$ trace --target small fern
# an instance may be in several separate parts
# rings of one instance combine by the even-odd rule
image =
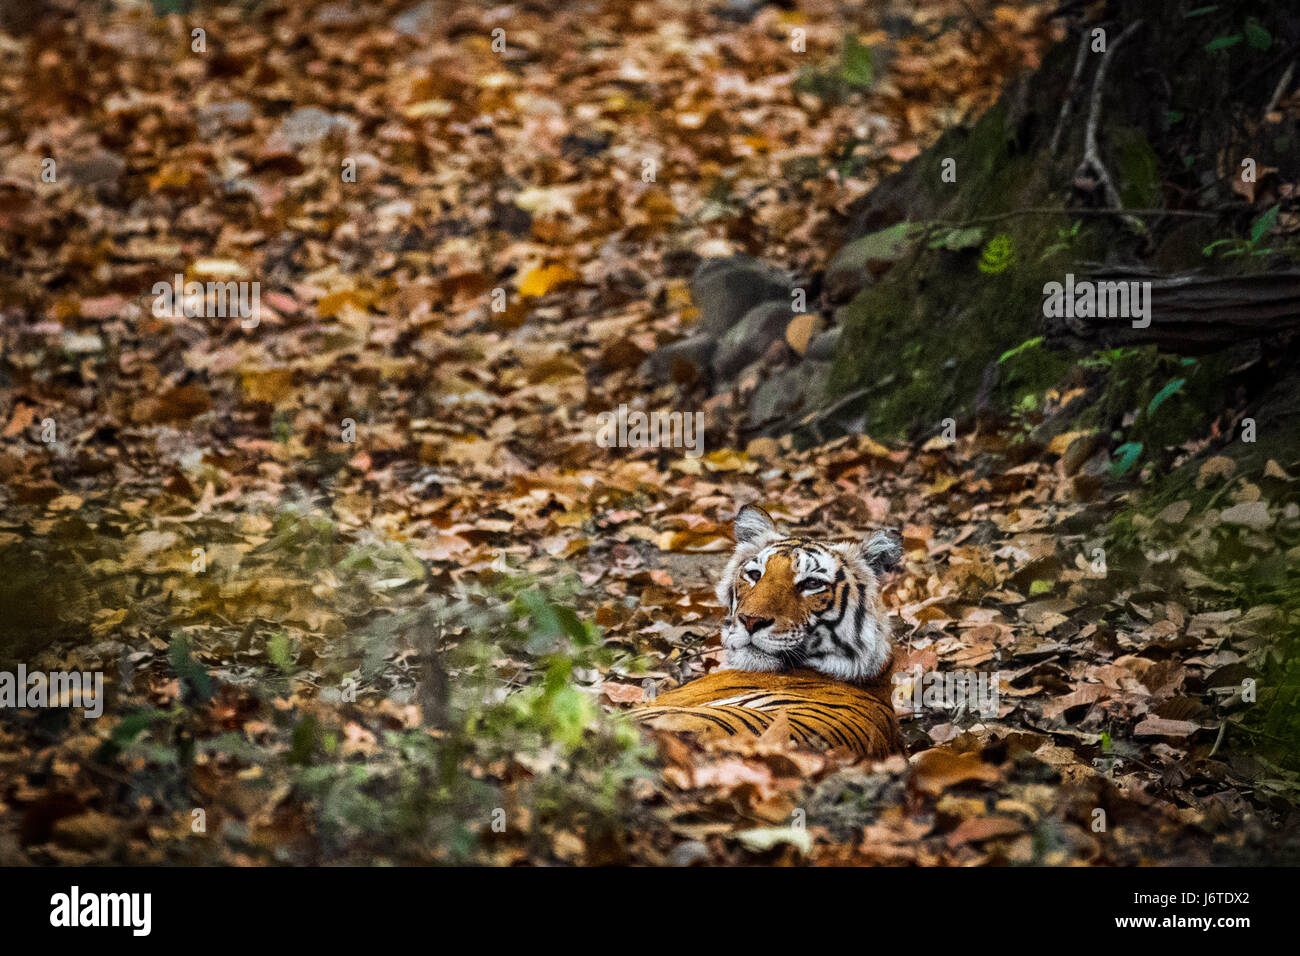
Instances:
[[[991,238],[983,249],[978,267],[980,271],[986,274],[998,274],[1004,272],[1013,264],[1015,257],[1013,242],[1009,235],[1002,233]]]

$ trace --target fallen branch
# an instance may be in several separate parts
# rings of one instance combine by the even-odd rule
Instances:
[[[1300,270],[1230,277],[1184,276],[1148,279],[1140,274],[1120,273],[1087,276],[1091,281],[1102,282],[1150,281],[1150,325],[1134,329],[1131,318],[1119,316],[1097,317],[1056,317],[1044,319],[1044,333],[1049,341],[1094,347],[1152,344],[1185,354],[1212,351],[1252,339],[1263,338],[1300,329]]]

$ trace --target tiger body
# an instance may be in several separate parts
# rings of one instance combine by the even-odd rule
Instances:
[[[692,734],[705,741],[734,737],[761,736],[783,715],[787,722],[791,741],[812,747],[844,747],[860,758],[880,758],[902,750],[899,726],[891,701],[888,677],[857,685],[837,680],[807,669],[784,672],[755,672],[721,669],[665,693],[637,711],[637,719],[651,728]]]
[[[879,757],[901,750],[901,738],[890,695],[889,678],[893,654],[889,623],[880,598],[879,575],[896,564],[902,551],[895,539],[881,532],[859,541],[819,540],[782,534],[763,509],[746,505],[735,520],[737,546],[718,585],[717,596],[729,611],[722,630],[723,668],[665,694],[638,710],[637,719],[654,728],[689,732],[706,739],[764,733],[784,714],[791,738],[802,743],[845,747],[862,757]]]

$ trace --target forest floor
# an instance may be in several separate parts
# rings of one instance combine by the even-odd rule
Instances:
[[[0,246],[4,356],[0,397],[0,669],[103,671],[108,705],[98,718],[71,707],[0,710],[0,864],[437,862],[1190,863],[1257,860],[1294,830],[1297,776],[1246,753],[1222,709],[1260,652],[1274,608],[1246,608],[1195,566],[1160,554],[1107,565],[1108,523],[1131,503],[1131,486],[1083,482],[1061,462],[1069,440],[1028,455],[1015,427],[905,448],[858,435],[808,450],[709,431],[704,456],[597,444],[597,415],[620,406],[694,411],[672,386],[655,390],[637,372],[646,355],[691,327],[689,276],[699,258],[748,251],[805,276],[820,268],[841,239],[847,206],[954,123],[975,117],[1057,37],[1040,16],[1053,4],[883,3],[854,23],[829,1],[779,7],[649,1],[445,11],[430,4],[275,3],[178,18],[128,8],[51,23],[38,36],[0,36]],[[900,528],[907,560],[885,589],[904,670],[1000,673],[996,714],[901,706],[909,754],[874,765],[747,740],[723,749],[674,739],[646,742],[618,716],[629,705],[717,665],[719,609],[711,591],[730,547],[729,516],[752,500],[799,528],[837,533]],[[1263,528],[1296,520],[1292,480],[1279,467],[1269,486],[1243,485],[1218,458],[1201,477],[1222,492],[1203,528],[1267,550]],[[155,307],[154,283],[185,280],[259,282],[258,322]],[[1189,503],[1172,502],[1164,520],[1187,533]]]

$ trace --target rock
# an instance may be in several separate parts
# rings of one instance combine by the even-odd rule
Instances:
[[[786,327],[793,316],[789,302],[784,300],[763,302],[749,310],[739,322],[722,336],[712,360],[712,370],[717,379],[726,380],[763,355],[774,341],[783,340]]]
[[[310,145],[320,141],[333,132],[338,131],[346,135],[358,128],[357,120],[343,114],[332,114],[317,107],[302,107],[289,114],[281,123],[278,132],[288,143],[296,147]]]
[[[436,10],[432,0],[427,0],[402,12],[393,19],[392,26],[395,31],[405,36],[429,36],[433,31],[436,24]]]
[[[723,2],[712,7],[711,12],[723,19],[739,23],[750,23],[764,4],[761,0],[723,0]]]
[[[1068,443],[1065,452],[1062,456],[1062,465],[1064,472],[1067,476],[1074,476],[1095,453],[1102,443],[1104,437],[1098,433],[1091,432],[1077,435]]]
[[[325,5],[317,10],[314,17],[315,23],[319,26],[326,28],[348,28],[356,30],[363,28],[366,22],[366,18],[363,12],[353,7],[350,3],[340,2]]]
[[[827,296],[831,303],[845,302],[875,277],[883,273],[908,250],[917,227],[911,223],[903,222],[889,228],[863,236],[844,245],[828,265],[824,279]]]
[[[689,840],[676,845],[670,852],[668,858],[669,865],[679,867],[692,865],[696,863],[707,861],[709,853],[706,845],[699,841]]]
[[[805,360],[828,362],[832,360],[838,347],[842,332],[842,328],[837,326],[829,329],[816,336],[809,344],[805,354]]]
[[[706,371],[717,344],[709,335],[698,334],[661,347],[651,354],[642,367],[642,373],[657,382],[688,381]]]
[[[96,149],[87,155],[71,157],[58,166],[57,173],[60,180],[84,186],[99,186],[113,184],[126,172],[126,162],[118,154]]]
[[[252,105],[244,100],[232,100],[206,104],[198,110],[196,121],[197,129],[202,138],[211,138],[225,129],[250,128],[255,114]]]
[[[101,667],[106,663],[115,663],[120,660],[127,649],[124,643],[114,640],[105,640],[97,643],[87,649],[87,654],[90,661]]]
[[[824,392],[831,366],[829,362],[805,362],[797,366],[780,371],[760,384],[751,398],[747,414],[748,427],[757,428],[788,418],[802,408],[811,408]]]
[[[699,265],[691,282],[692,301],[700,312],[697,330],[717,340],[734,326],[752,309],[761,303],[776,299],[784,299],[788,319],[790,312],[790,281],[778,271],[748,256],[732,256],[706,260]]]

